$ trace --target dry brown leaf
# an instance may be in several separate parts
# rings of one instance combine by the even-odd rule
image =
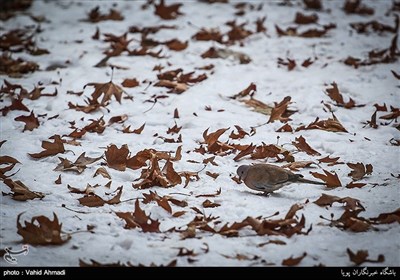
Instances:
[[[187,48],[188,46],[188,41],[183,42],[177,39],[173,39],[165,42],[164,43],[170,50],[177,51],[181,51]]]
[[[236,133],[235,134],[233,130],[229,136],[229,138],[234,139],[241,139],[245,137],[247,135],[248,135],[250,134],[245,131],[240,127],[241,126],[235,125],[235,127],[238,132]]]
[[[293,132],[293,128],[287,123],[284,125],[275,132]]]
[[[14,120],[24,122],[25,124],[23,131],[27,130],[31,131],[36,128],[39,127],[39,122],[38,118],[34,115],[33,110],[29,116],[25,116],[21,115],[21,116],[15,118]]]
[[[65,151],[62,139],[59,135],[55,135],[51,137],[50,138],[50,139],[54,139],[54,142],[52,143],[48,141],[42,141],[42,145],[41,145],[44,150],[45,151],[39,152],[41,153],[29,154],[29,155],[34,158],[41,158],[55,155],[59,153],[64,153]]]
[[[348,254],[351,261],[357,265],[360,265],[366,262],[379,263],[381,263],[385,261],[385,259],[384,255],[380,254],[376,260],[374,260],[368,259],[369,254],[367,250],[359,250],[355,253],[348,248],[347,249],[347,254]]]
[[[344,162],[339,162],[337,161],[341,158],[339,157],[329,158],[331,157],[327,156],[325,157],[317,160],[321,163],[328,163],[328,166],[332,166],[338,164],[344,164]]]
[[[92,97],[94,101],[98,103],[98,99],[99,97],[103,95],[103,97],[100,103],[99,104],[102,106],[106,106],[109,102],[110,101],[112,96],[114,96],[119,103],[121,103],[121,98],[124,91],[122,88],[115,84],[110,81],[111,82],[105,83],[89,83],[84,86],[84,88],[87,86],[93,86],[96,90],[92,93]]]
[[[130,79],[129,80],[128,78],[124,80],[121,85],[124,87],[131,88],[139,86],[139,82],[136,78]]]
[[[95,158],[86,157],[85,152],[83,152],[73,163],[67,159],[59,157],[60,162],[56,168],[55,167],[54,171],[73,171],[78,173],[79,174],[83,172],[87,167],[87,165],[91,164],[101,159],[103,157],[102,156]]]
[[[120,171],[125,171],[127,162],[127,158],[129,154],[129,150],[127,145],[125,144],[120,147],[122,148],[117,148],[117,146],[113,144],[108,147],[106,152],[105,153],[106,160],[109,167]]]
[[[98,6],[94,8],[89,12],[87,21],[94,23],[101,21],[110,20],[117,21],[121,21],[125,18],[119,12],[113,9],[110,9],[108,14],[104,14],[100,13],[99,8],[99,6]]]
[[[124,114],[123,115],[115,116],[110,118],[108,122],[108,125],[111,125],[115,123],[121,123],[125,122],[128,118],[128,115]]]
[[[327,131],[336,132],[348,132],[343,126],[337,119],[335,115],[333,115],[333,118],[329,118],[326,120],[321,120],[317,117],[315,121],[311,123],[306,127],[304,125],[299,127],[295,130],[296,132],[302,130],[318,129]]]
[[[285,259],[282,261],[282,265],[289,266],[295,266],[299,264],[302,260],[303,258],[307,256],[307,254],[305,251],[302,256],[298,257],[291,257],[287,259]]]
[[[347,163],[348,167],[349,167],[353,170],[347,175],[350,176],[354,179],[353,180],[357,181],[361,179],[366,175],[368,175],[372,174],[373,168],[371,164],[367,164],[365,167],[364,164],[360,162],[356,163]]]
[[[54,183],[60,185],[58,184],[62,184],[61,175],[62,174],[60,174],[57,179],[56,179]]]
[[[383,213],[379,214],[379,216],[375,218],[370,218],[370,220],[377,224],[388,224],[393,223],[395,222],[400,223],[400,208],[399,208],[393,212],[387,213]]]
[[[312,161],[299,161],[295,162],[292,162],[281,167],[286,168],[288,168],[292,170],[293,171],[298,171],[300,169],[308,167],[312,164],[314,164],[314,162]]]
[[[344,102],[344,99],[342,95],[339,91],[337,84],[334,82],[330,85],[333,87],[329,88],[326,88],[326,91],[328,95],[332,100],[336,102],[336,105],[341,106],[347,109],[350,109],[356,107],[361,107],[365,105],[356,105],[355,101],[354,100],[350,98],[348,102]]]
[[[318,10],[322,10],[323,6],[322,5],[322,1],[320,0],[303,0],[303,2],[306,6],[309,9]]]
[[[206,170],[206,175],[207,175],[213,178],[214,179],[215,179],[221,174],[217,173],[214,173],[207,171]]]
[[[80,203],[81,204],[85,206],[92,207],[99,207],[105,205],[103,204],[108,204],[112,205],[113,204],[117,204],[121,202],[120,199],[122,193],[123,187],[123,186],[116,188],[116,194],[114,197],[107,201],[103,199],[95,194],[87,194],[84,196],[78,199]]]
[[[346,187],[347,188],[361,188],[365,186],[366,185],[368,184],[364,183],[361,183],[351,182],[347,184]]]
[[[302,14],[301,12],[297,12],[295,16],[295,18],[294,22],[298,24],[308,24],[317,23],[318,19],[318,15],[315,13],[308,15]]]
[[[221,194],[221,188],[219,188],[216,192],[215,194],[206,194],[196,195],[196,199],[198,197],[213,197],[217,196]]]
[[[131,131],[130,128],[130,124],[128,127],[124,127],[123,132],[124,133],[128,133],[141,134],[143,130],[145,127],[146,123],[145,123],[140,127]]]
[[[125,220],[126,223],[125,228],[129,229],[130,228],[134,228],[138,227],[142,229],[144,233],[145,232],[160,232],[159,227],[160,223],[156,220],[151,219],[149,215],[148,217],[145,212],[141,209],[139,204],[139,200],[136,200],[135,205],[135,211],[133,212],[116,212],[117,216]]]
[[[6,179],[3,179],[4,184],[8,186],[11,190],[13,193],[12,192],[12,197],[14,200],[23,201],[29,200],[37,198],[41,199],[45,196],[43,193],[30,191],[27,186],[25,186],[20,180],[14,181],[8,178],[4,178]]]
[[[325,174],[326,175],[315,172],[310,172],[313,177],[320,179],[325,182],[328,188],[333,188],[342,186],[340,181],[336,173],[330,173],[330,172],[323,169],[323,170]]]
[[[309,155],[321,155],[320,153],[310,147],[303,136],[301,136],[294,139],[296,140],[291,143],[300,151],[306,152]]]
[[[176,19],[179,15],[183,15],[184,14],[179,11],[179,8],[183,5],[179,3],[170,5],[168,6],[165,5],[164,0],[160,0],[159,4],[155,4],[155,11],[154,13],[164,20],[171,20]]]
[[[62,224],[59,223],[57,216],[54,212],[53,215],[53,222],[48,218],[44,216],[36,216],[32,218],[30,222],[25,221],[25,228],[20,222],[20,216],[24,213],[20,213],[17,218],[17,226],[18,230],[17,233],[23,237],[23,242],[34,245],[60,245],[68,241],[72,237],[68,234],[61,237],[62,229]]]
[[[291,98],[290,96],[286,96],[280,103],[274,105],[276,106],[272,109],[270,119],[269,117],[268,123],[275,122],[273,121],[278,120],[282,122],[286,122],[290,120],[292,120],[288,117],[295,112],[291,111],[288,111],[287,108],[288,106],[291,102]]]
[[[320,206],[328,206],[326,205],[332,206],[333,202],[344,203],[345,205],[345,209],[350,210],[358,210],[360,209],[365,210],[365,209],[362,205],[358,199],[356,199],[349,197],[340,198],[340,197],[328,195],[323,193],[314,203]]]
[[[107,171],[104,167],[99,167],[96,171],[94,175],[92,176],[95,177],[98,175],[100,175],[105,178],[111,179],[111,177]]]

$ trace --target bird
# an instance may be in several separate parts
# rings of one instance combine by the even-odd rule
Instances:
[[[325,183],[306,179],[303,178],[303,175],[294,173],[281,167],[269,164],[256,164],[252,165],[243,165],[239,166],[236,172],[240,180],[244,182],[247,187],[253,190],[260,191],[267,195],[274,191],[292,183],[304,183],[320,185],[326,185]]]

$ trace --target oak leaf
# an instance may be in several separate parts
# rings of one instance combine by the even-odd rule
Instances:
[[[111,82],[105,83],[89,83],[84,86],[85,89],[87,85],[88,86],[93,86],[96,90],[92,93],[92,97],[94,101],[98,102],[98,98],[103,95],[103,97],[100,103],[98,103],[102,106],[106,106],[111,99],[113,95],[120,104],[121,102],[121,98],[124,91],[122,88],[115,84],[110,81]]]
[[[310,147],[303,136],[302,136],[294,138],[296,139],[294,140],[296,141],[292,141],[292,143],[299,151],[303,151],[307,153],[309,155],[321,155],[320,153]]]
[[[86,157],[85,152],[83,152],[73,163],[67,159],[59,157],[60,162],[56,168],[55,167],[54,171],[73,171],[78,173],[79,174],[83,172],[87,167],[87,165],[91,164],[101,159],[103,157],[94,158]]]
[[[355,253],[348,248],[347,249],[347,254],[348,254],[351,261],[357,265],[360,265],[364,263],[364,262],[381,263],[385,261],[385,259],[384,255],[380,254],[376,260],[374,260],[368,259],[369,254],[367,250],[359,250]]]
[[[349,197],[340,198],[340,197],[328,195],[323,193],[314,203],[320,206],[325,206],[327,205],[332,206],[333,202],[344,203],[345,205],[345,209],[352,210],[356,210],[360,209],[365,210],[365,209],[362,205],[358,199],[356,199]]]
[[[349,167],[353,170],[347,175],[350,176],[354,179],[353,180],[357,181],[361,179],[366,175],[368,175],[372,174],[373,168],[374,167],[370,164],[367,164],[365,167],[363,163],[357,162],[359,163],[347,163],[348,167]]]

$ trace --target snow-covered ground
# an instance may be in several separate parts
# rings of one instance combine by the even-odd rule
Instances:
[[[30,91],[40,82],[45,86],[44,92],[59,91],[56,97],[41,97],[36,100],[24,99],[23,103],[39,117],[40,127],[22,132],[25,124],[14,119],[29,112],[13,110],[0,118],[0,140],[7,140],[0,149],[1,156],[11,156],[20,162],[7,175],[19,171],[9,179],[22,181],[30,190],[44,193],[44,198],[17,202],[9,195],[1,196],[1,249],[8,247],[20,250],[23,237],[17,234],[16,217],[23,212],[20,222],[42,215],[53,219],[53,211],[62,224],[62,232],[72,233],[70,241],[60,245],[30,246],[28,255],[17,256],[19,266],[79,266],[79,259],[89,264],[91,259],[104,264],[117,263],[166,265],[175,259],[178,266],[246,266],[281,265],[284,259],[305,255],[299,266],[350,266],[354,264],[348,256],[347,248],[354,252],[368,249],[369,259],[376,260],[380,254],[384,255],[384,262],[363,265],[400,266],[400,223],[372,225],[361,233],[329,225],[332,212],[337,220],[345,210],[342,203],[334,203],[332,207],[322,207],[312,203],[324,194],[358,199],[365,209],[358,215],[367,219],[394,211],[400,207],[399,176],[400,167],[399,146],[392,145],[400,138],[397,120],[384,120],[379,117],[390,113],[390,106],[399,108],[399,81],[390,71],[400,72],[400,63],[378,64],[355,68],[342,63],[349,56],[366,59],[370,50],[388,49],[395,34],[389,32],[357,34],[349,23],[376,20],[394,27],[394,12],[386,14],[392,6],[392,1],[363,1],[363,5],[375,8],[372,16],[343,13],[343,1],[323,1],[323,11],[306,10],[302,1],[290,1],[291,5],[280,5],[281,1],[251,2],[254,7],[246,6],[244,16],[236,16],[235,2],[226,4],[183,1],[179,10],[184,14],[173,20],[164,20],[154,14],[154,7],[141,8],[145,1],[34,1],[28,13],[47,18],[40,25],[41,32],[35,35],[36,46],[50,51],[48,55],[32,56],[25,52],[13,53],[12,57],[35,61],[41,69],[17,78],[0,75],[1,83],[19,84]],[[268,197],[261,196],[231,179],[239,165],[266,162],[274,164],[273,158],[253,160],[247,156],[238,161],[233,160],[238,151],[225,155],[215,154],[215,165],[208,163],[203,171],[203,160],[214,155],[196,153],[207,127],[209,133],[222,128],[229,128],[218,140],[235,144],[278,144],[292,153],[296,161],[314,161],[312,165],[297,171],[309,179],[315,179],[309,172],[335,171],[343,186],[332,189],[318,185],[294,184],[282,188]],[[176,171],[199,171],[200,180],[165,188],[155,186],[141,191],[132,187],[141,174],[141,169],[120,171],[107,166],[105,157],[89,166],[80,174],[69,171],[54,171],[61,157],[74,161],[84,151],[88,157],[100,157],[112,143],[119,147],[126,143],[132,156],[144,149],[173,152],[182,144],[182,159],[173,163]],[[151,49],[155,52],[161,49],[163,58],[148,56],[130,56],[125,52],[109,59],[107,63],[126,68],[114,69],[112,81],[119,86],[125,78],[136,79],[141,83],[137,88],[122,87],[126,91],[120,104],[113,96],[108,106],[87,114],[69,108],[68,103],[84,105],[85,97],[90,97],[94,87],[87,86],[81,96],[67,94],[68,91],[80,92],[87,83],[108,83],[112,72],[110,67],[94,67],[103,57],[110,44],[103,41],[105,32],[121,36],[132,26],[146,27],[162,25],[176,25],[177,29],[163,29],[147,37],[161,42],[176,39],[188,42],[188,47],[182,51],[172,51],[162,44]],[[203,230],[197,225],[195,236],[189,238],[181,233],[194,218],[217,217],[207,223],[217,231],[226,223],[242,222],[247,216],[273,220],[284,217],[294,203],[304,207],[296,212],[295,220],[305,217],[304,233],[312,226],[309,234],[279,235],[259,235],[248,226],[238,230],[238,236],[228,236]],[[329,104],[336,118],[349,133],[318,130],[302,130],[295,132],[275,132],[285,124],[279,121],[266,124],[270,116],[252,110],[239,100],[230,98],[252,84],[258,87],[253,97],[271,106],[290,95],[292,103],[288,107],[296,111],[288,123],[294,128],[312,123],[317,117],[323,121],[333,116],[324,104]],[[185,211],[183,215],[175,217],[153,202],[146,204],[139,200],[140,206],[152,219],[160,221],[159,232],[143,232],[141,228],[125,229],[125,222],[115,212],[134,212],[136,198],[143,198],[149,191],[186,201],[188,206],[180,207],[171,203],[172,212]],[[102,116],[107,124],[110,118],[126,114],[128,118],[123,124],[116,123],[106,127],[103,133],[87,133],[77,140],[81,145],[64,144],[66,152],[36,160],[27,154],[42,152],[41,142],[58,133],[65,140],[72,140],[70,122],[75,121],[75,128],[82,128]],[[236,19],[236,24],[247,23],[244,28],[255,32],[255,21],[265,16],[266,31],[253,34],[228,46],[212,41],[197,41],[191,37],[202,28],[217,28],[224,34],[231,29],[225,23]],[[195,71],[193,77],[205,73],[208,78],[192,85],[182,94],[167,93],[168,88],[155,86],[159,72],[152,69],[158,65],[165,67],[160,72],[182,68],[184,73]],[[300,26],[298,32],[332,23],[337,25],[319,39],[277,35],[275,24],[283,29],[298,25],[293,22],[296,12],[319,14],[318,24]],[[84,190],[88,184],[95,185],[94,192],[106,200],[114,195],[108,195],[122,185],[121,203],[96,207],[82,206],[78,200],[84,195],[71,193],[67,185]],[[359,181],[367,184],[361,188],[345,188],[351,182],[349,162],[373,165],[373,172]],[[251,59],[251,63],[241,64],[233,57],[213,59],[200,56],[211,47],[224,48],[247,54]],[[87,14],[98,5],[100,13],[108,13],[110,7],[120,12],[125,20],[115,21],[86,22]],[[14,29],[37,24],[25,12],[2,22],[2,34]],[[337,105],[325,92],[335,81],[346,102],[351,98],[358,104],[366,105],[349,109]],[[310,155],[297,149],[292,142],[301,136],[321,155]],[[377,129],[367,124],[375,110],[374,104],[385,104],[389,112],[377,112]],[[140,33],[127,33],[130,50],[138,48],[141,37]],[[229,139],[230,131],[236,131],[235,124],[250,133],[242,139]],[[107,169],[112,181],[110,189],[104,186],[111,180],[100,176],[92,177],[99,166]],[[297,66],[291,71],[277,63],[278,58],[296,60]],[[317,160],[327,156],[336,157],[344,164],[330,166]],[[123,127],[138,128],[146,123],[141,134],[122,133]],[[177,139],[181,133],[182,143],[168,143],[158,136]],[[0,108],[12,104],[8,95],[2,95]],[[166,131],[176,124],[183,129],[173,136]],[[221,205],[214,208],[202,207],[206,199]],[[48,71],[44,69],[56,63],[66,67]],[[306,68],[300,65],[308,58],[316,61]],[[10,194],[10,188],[1,182],[1,192]],[[203,194],[215,194],[220,188],[222,193],[213,197],[197,197]],[[97,26],[100,32],[100,40],[92,39]],[[207,171],[220,174],[216,179],[206,175]],[[210,70],[197,69],[210,64],[215,66]],[[167,95],[153,104],[154,96]],[[62,184],[54,183],[61,173]],[[179,118],[174,118],[175,107],[179,113]],[[257,127],[255,134],[250,134],[252,127]],[[9,265],[1,258],[0,265]]]

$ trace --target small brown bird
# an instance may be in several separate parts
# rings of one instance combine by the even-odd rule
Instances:
[[[256,164],[252,165],[242,165],[238,167],[237,172],[239,179],[243,181],[248,188],[255,190],[264,192],[264,194],[268,194],[283,187],[292,183],[305,183],[321,185],[326,185],[325,183],[304,179],[303,175],[294,173],[281,167],[268,164]]]

